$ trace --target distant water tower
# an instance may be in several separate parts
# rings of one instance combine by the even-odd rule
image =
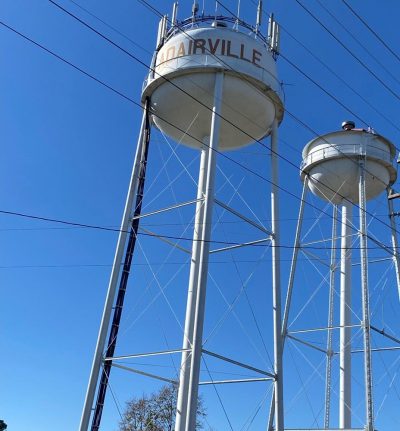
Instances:
[[[352,363],[352,357],[355,353],[363,355],[363,397],[358,397],[358,404],[365,402],[365,419],[362,430],[374,431],[374,421],[371,346],[371,330],[376,329],[371,323],[370,298],[368,279],[368,241],[371,237],[367,230],[367,202],[390,189],[397,176],[393,163],[395,148],[391,142],[371,129],[356,129],[353,122],[347,121],[342,124],[342,130],[317,137],[307,144],[303,150],[303,160],[301,166],[301,176],[304,186],[300,209],[283,323],[284,340],[291,339],[294,343],[307,349],[308,354],[317,352],[326,354],[325,392],[315,399],[319,402],[324,399],[324,429],[339,429],[344,430],[357,429],[352,421],[355,417],[352,402],[354,373],[359,371]],[[310,297],[304,297],[305,293],[295,289],[297,277],[298,255],[301,251],[313,259],[304,272],[311,278],[317,267],[320,262],[328,268],[326,277],[320,284],[329,287],[327,311],[326,326],[313,327],[310,319],[305,317],[304,323],[309,327],[290,328],[291,320],[299,321],[298,314],[294,317],[290,312],[293,299],[303,295],[306,308],[316,291]],[[324,237],[308,242],[302,239],[303,216],[305,207],[310,203],[306,198],[307,189],[333,206],[331,238]],[[386,230],[392,234],[393,248],[383,247],[395,264],[398,274],[399,262],[395,229],[393,225]],[[332,404],[333,373],[336,373],[339,383],[335,404],[338,408],[337,423],[332,425]],[[355,264],[352,255],[352,249],[359,249],[359,261],[355,263],[360,269],[358,280],[354,278]],[[330,255],[330,262],[326,265],[321,256],[314,251],[322,247]],[[354,335],[358,329],[362,335],[362,348],[355,350]],[[354,205],[359,211],[359,227],[354,224],[352,214]],[[356,300],[361,313],[361,320],[357,323],[353,305]],[[334,307],[336,295],[339,300],[338,311]],[[323,314],[323,308],[320,301],[318,305],[319,314]],[[338,340],[338,349],[333,346],[333,337]],[[341,287],[335,288],[336,274]],[[336,249],[340,250],[340,259],[336,260]],[[335,245],[340,238],[340,247]],[[338,363],[332,362],[339,356]],[[338,213],[342,216],[339,222]]]
[[[283,431],[282,363],[278,207],[277,129],[282,120],[284,111],[275,62],[279,46],[278,26],[271,16],[267,38],[261,32],[262,1],[259,1],[256,26],[249,25],[237,18],[199,14],[197,2],[193,3],[193,15],[188,19],[178,22],[176,1],[171,20],[166,16],[160,22],[156,49],[148,77],[145,82],[142,97],[144,112],[141,132],[112,272],[81,423],[80,430],[87,431],[93,408],[92,431],[99,429],[107,382],[111,368],[128,275],[140,218],[141,203],[144,191],[144,178],[150,134],[152,124],[177,142],[201,151],[197,197],[185,325],[180,372],[176,424],[176,431],[195,431],[204,315],[210,245],[216,159],[219,152],[237,149],[271,135],[271,215],[272,279],[274,332],[274,370],[270,377],[274,382],[276,415],[275,419],[276,431]],[[130,240],[126,246],[126,231],[130,229]],[[128,257],[122,266],[123,253]],[[95,403],[95,392],[98,384],[98,396]],[[105,342],[109,330],[109,344]],[[97,383],[103,365],[102,377]],[[110,325],[113,306],[114,316]]]

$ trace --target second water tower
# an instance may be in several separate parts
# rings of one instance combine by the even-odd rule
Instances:
[[[342,130],[318,136],[305,146],[302,153],[301,174],[303,189],[283,320],[283,338],[295,344],[297,353],[302,345],[306,350],[302,355],[325,384],[312,387],[314,401],[312,406],[313,424],[319,424],[319,418],[315,412],[323,416],[323,427],[315,426],[307,429],[330,429],[375,431],[373,400],[373,384],[372,351],[381,351],[379,347],[371,345],[371,331],[375,328],[371,322],[370,293],[368,278],[368,244],[372,242],[390,257],[378,261],[393,260],[398,272],[399,260],[394,226],[386,225],[386,230],[392,234],[393,248],[387,246],[368,232],[367,215],[373,218],[367,208],[367,202],[390,190],[397,177],[393,162],[395,155],[395,147],[389,140],[370,129],[357,129],[352,121],[342,123]],[[316,210],[315,203],[307,199],[308,190],[328,204],[321,210],[321,214],[304,234],[303,226],[305,208],[309,206]],[[324,226],[319,226],[313,238],[306,240],[322,215],[331,221],[331,232]],[[295,289],[301,274],[297,268],[300,264],[298,257],[301,252],[307,259],[309,263],[303,265],[303,284],[301,289]],[[325,359],[326,363],[325,376],[315,370]],[[302,314],[311,309],[311,303],[317,311],[313,318],[306,314],[302,319]],[[354,354],[363,355],[358,368],[353,362]],[[291,310],[296,302],[302,303],[297,314]],[[353,208],[357,208],[359,224],[354,221]],[[361,336],[362,348],[355,343],[356,336]],[[306,294],[305,287],[310,284],[310,292]],[[335,375],[339,383],[336,389]],[[297,422],[300,428],[306,424]],[[337,406],[337,415],[332,409]],[[334,210],[330,213],[329,203]],[[382,351],[390,349],[385,346]],[[336,289],[336,278],[339,285]]]

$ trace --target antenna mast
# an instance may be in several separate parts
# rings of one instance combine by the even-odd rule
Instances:
[[[258,34],[259,33],[262,21],[263,6],[262,1],[263,0],[259,0],[257,10],[256,26],[255,29],[256,34]]]

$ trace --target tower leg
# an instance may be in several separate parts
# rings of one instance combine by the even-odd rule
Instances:
[[[201,236],[195,233],[197,244],[200,250],[196,250],[197,256],[192,256],[193,261],[190,279],[193,283],[192,290],[189,294],[194,299],[188,298],[188,306],[185,326],[189,331],[193,322],[191,341],[191,356],[186,359],[191,361],[188,369],[185,363],[185,373],[183,373],[183,379],[180,383],[177,408],[181,408],[175,427],[175,431],[195,431],[197,415],[198,389],[202,351],[202,340],[205,309],[206,290],[208,271],[208,262],[211,233],[212,211],[214,199],[214,187],[216,159],[219,138],[221,106],[224,73],[220,72],[215,75],[214,102],[212,115],[210,135],[205,152],[209,155],[203,156],[205,169],[202,184],[204,181],[204,206],[202,210],[201,231]],[[186,403],[186,411],[183,409]]]
[[[283,347],[282,326],[281,303],[280,252],[279,207],[279,190],[278,185],[279,181],[278,158],[278,126],[276,118],[273,124],[271,136],[271,225],[273,234],[272,241],[272,280],[273,302],[274,346],[274,368],[275,380],[274,384],[275,404],[275,427],[276,431],[284,431],[283,401],[283,374],[282,359]]]
[[[290,272],[287,292],[284,310],[282,326],[282,349],[283,349],[285,342],[292,297],[295,276],[297,264],[297,260],[301,245],[300,238],[301,240],[301,233],[303,221],[304,209],[308,187],[308,178],[306,177],[303,184],[300,206],[296,229]],[[274,427],[275,405],[275,388],[272,395],[269,411],[269,416],[267,428],[268,431],[273,431]]]
[[[138,175],[140,167],[140,158],[142,151],[146,129],[146,121],[148,106],[148,101],[143,115],[133,167],[121,225],[115,254],[105,303],[101,322],[90,375],[79,428],[79,431],[88,431],[90,418],[94,401],[95,393],[100,371],[103,353],[105,348],[105,343],[109,325],[118,282],[121,270],[126,241],[132,210],[133,203],[137,188],[138,182]]]
[[[186,418],[191,359],[191,350],[193,343],[193,331],[198,279],[198,275],[201,246],[201,241],[203,228],[204,208],[204,198],[206,191],[206,174],[208,162],[208,146],[204,145],[202,149],[200,164],[198,185],[196,211],[194,229],[189,283],[184,333],[183,348],[181,363],[178,394],[177,401],[177,410],[175,424],[175,430],[184,430],[186,425]]]
[[[388,199],[388,204],[389,216],[391,228],[391,237],[393,252],[393,259],[395,267],[397,287],[398,291],[399,301],[400,299],[400,260],[398,244],[396,228],[395,221],[394,217],[395,217],[394,213],[393,202],[391,199]],[[390,187],[387,190],[388,197],[390,193]]]
[[[325,404],[324,427],[328,430],[330,423],[331,391],[332,369],[332,359],[333,355],[332,344],[332,331],[334,312],[334,290],[335,284],[336,262],[336,247],[337,225],[337,219],[338,209],[337,205],[334,205],[333,213],[332,234],[331,248],[330,271],[329,296],[328,321],[327,342],[327,354],[326,371]]]
[[[340,381],[340,388],[339,392],[340,396],[339,405],[339,428],[344,429],[351,429],[351,330],[351,275],[352,267],[351,260],[352,256],[351,249],[351,243],[352,203],[344,199],[341,207],[342,214],[341,225],[341,257],[340,290]]]
[[[366,431],[374,431],[373,405],[372,386],[372,368],[371,353],[370,330],[370,318],[369,299],[368,278],[367,255],[366,218],[366,202],[365,179],[365,162],[363,156],[359,163],[359,169],[360,173],[359,182],[359,204],[360,226],[359,232],[360,238],[361,273],[362,302],[363,328],[364,354],[365,384],[366,410]]]

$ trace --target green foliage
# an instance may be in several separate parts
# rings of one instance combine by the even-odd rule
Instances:
[[[0,431],[5,431],[7,428],[7,424],[2,420],[0,420]]]
[[[127,402],[126,408],[123,414],[123,420],[120,422],[119,431],[174,431],[175,422],[177,395],[177,388],[172,385],[164,386],[158,391],[148,396],[145,395],[140,398],[135,398]],[[199,430],[203,429],[202,422],[205,416],[205,411],[200,398],[197,414],[198,419],[196,429]]]

